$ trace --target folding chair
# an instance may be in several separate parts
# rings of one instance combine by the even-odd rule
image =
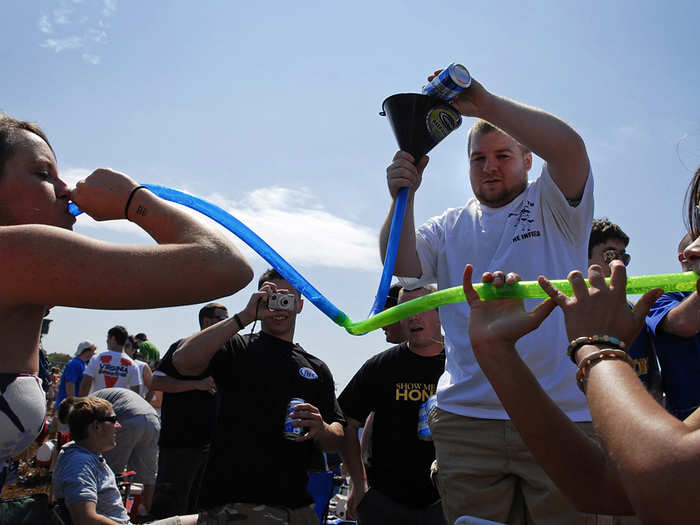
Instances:
[[[137,473],[134,471],[123,471],[117,478],[117,482],[122,498],[123,503],[130,518],[132,520],[136,519],[143,494],[143,484],[133,482],[129,479]]]
[[[322,471],[318,472],[312,471],[307,472],[308,478],[307,491],[313,496],[315,503],[315,511],[321,524],[325,524],[330,500],[333,490],[333,479],[334,475],[332,471]]]

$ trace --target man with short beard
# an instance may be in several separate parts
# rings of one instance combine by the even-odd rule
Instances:
[[[463,206],[452,208],[414,229],[414,199],[429,158],[414,159],[410,153],[399,151],[387,169],[387,183],[393,201],[380,235],[381,255],[385,256],[392,217],[399,188],[410,188],[394,272],[399,277],[420,278],[401,281],[407,288],[436,281],[440,290],[460,285],[465,264],[473,264],[475,275],[497,270],[517,271],[524,280],[534,280],[540,275],[564,278],[571,270],[587,268],[587,247],[593,212],[593,182],[584,141],[570,126],[550,113],[492,94],[473,78],[470,87],[462,91],[450,102],[462,115],[478,117],[468,136],[469,179],[474,196]],[[440,468],[438,477],[443,506],[449,523],[466,514],[499,522],[518,523],[575,523],[580,517],[532,457],[475,359],[467,330],[470,309],[465,302],[441,307],[440,312],[445,335],[446,363],[437,391],[438,408],[431,413],[430,424]],[[561,314],[549,317],[538,330],[517,342],[518,351],[555,403],[587,431],[592,431],[586,400],[576,386],[570,361],[559,349],[569,344]],[[528,182],[528,173],[532,165],[532,152],[545,160],[540,178]],[[536,303],[529,299],[529,309]]]

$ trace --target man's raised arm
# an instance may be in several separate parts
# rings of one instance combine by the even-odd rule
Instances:
[[[213,379],[210,375],[203,379],[179,379],[171,377],[161,372],[153,373],[153,375],[151,391],[161,391],[167,393],[179,393],[191,391],[206,391],[212,394],[216,393],[216,387]]]
[[[428,157],[424,156],[415,166],[413,156],[406,152],[399,151],[394,157],[393,161],[387,169],[387,182],[392,201],[388,215],[380,231],[380,253],[383,262],[385,260],[389,236],[398,192],[401,187],[409,187],[409,192],[394,271],[394,275],[408,277],[421,277],[421,265],[416,250],[416,243],[413,205],[415,192],[420,185],[422,178],[422,173],[428,162]]]
[[[577,132],[561,119],[541,109],[530,106],[490,93],[473,78],[471,86],[463,91],[453,100],[453,104],[463,115],[481,118],[501,129],[547,162],[548,170],[554,181],[567,199],[579,199],[582,195],[590,169],[589,161],[584,142]]]
[[[186,376],[192,376],[201,375],[207,368],[214,354],[234,335],[256,319],[261,319],[265,315],[273,315],[267,308],[256,308],[261,300],[263,305],[267,304],[268,298],[273,291],[266,285],[254,293],[245,308],[236,315],[215,324],[185,339],[175,351],[172,358],[173,365],[180,374]]]

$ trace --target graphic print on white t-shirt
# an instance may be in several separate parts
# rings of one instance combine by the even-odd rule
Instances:
[[[139,373],[134,363],[126,354],[112,351],[104,351],[92,357],[86,369],[85,374],[94,377],[92,391],[98,390],[103,388],[122,387],[126,388],[139,385]]]

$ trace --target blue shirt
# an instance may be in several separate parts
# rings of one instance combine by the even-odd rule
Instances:
[[[57,411],[62,400],[67,397],[65,382],[68,381],[75,383],[75,395],[77,396],[80,389],[80,384],[83,377],[86,365],[79,357],[75,357],[67,363],[61,376],[56,399],[55,406]]]
[[[688,297],[691,293],[679,292],[670,292],[662,295],[652,307],[646,319],[646,323],[653,335],[657,353],[661,366],[667,409],[678,418],[684,419],[700,406],[700,340],[697,334],[688,338],[678,336],[664,332],[659,326],[668,313]]]
[[[657,399],[661,398],[662,383],[660,369],[653,342],[653,336],[650,330],[647,326],[643,326],[640,333],[628,350],[628,355],[633,359],[635,371],[647,390]]]
[[[52,479],[52,486],[57,499],[64,499],[66,506],[86,500],[96,504],[96,512],[111,519],[120,524],[130,525],[129,517],[122,502],[114,474],[103,458],[74,442],[69,442],[60,452]]]

